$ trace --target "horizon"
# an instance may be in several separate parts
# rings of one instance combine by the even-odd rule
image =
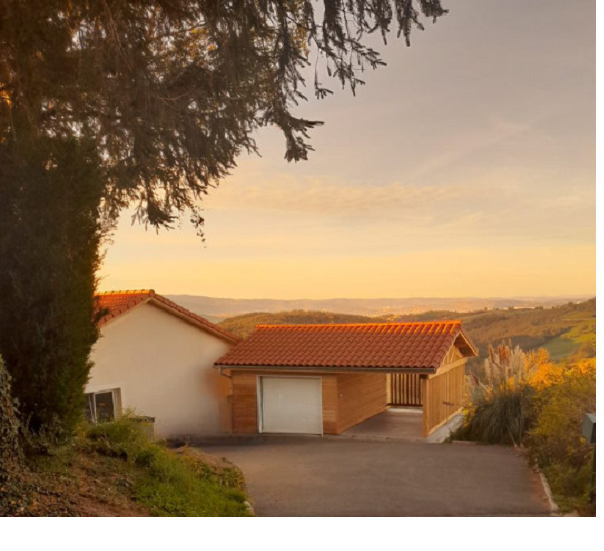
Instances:
[[[436,296],[423,295],[403,296],[378,296],[374,297],[332,296],[321,298],[315,298],[300,296],[289,298],[278,298],[267,296],[250,297],[216,296],[192,293],[164,292],[152,287],[136,287],[119,289],[115,288],[104,288],[96,291],[97,294],[108,293],[133,292],[138,291],[151,290],[160,295],[165,296],[172,296],[195,297],[222,300],[251,300],[290,301],[317,301],[340,300],[447,300],[479,299],[482,300],[562,300],[566,299],[579,300],[589,300],[597,298],[596,294],[574,294],[546,295],[530,295],[486,296],[480,295],[446,296],[442,295]]]
[[[262,157],[241,155],[236,168],[201,202],[206,219],[204,244],[183,218],[172,231],[156,233],[131,224],[125,211],[100,271],[102,288],[156,288],[179,294],[224,297],[323,300],[332,297],[559,297],[596,295],[595,182],[595,30],[594,3],[551,0],[544,12],[540,3],[463,0],[452,5],[448,14],[414,35],[410,49],[390,34],[387,47],[375,38],[370,41],[389,65],[362,75],[368,84],[358,89],[356,97],[329,81],[335,94],[322,101],[311,98],[297,110],[300,116],[326,122],[310,134],[314,150],[306,161],[290,165],[283,159],[284,139],[271,127],[255,134]]]

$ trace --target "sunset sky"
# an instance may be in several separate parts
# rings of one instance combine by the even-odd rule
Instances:
[[[595,0],[442,0],[451,13],[413,35],[411,49],[392,35],[387,47],[374,40],[388,66],[364,75],[367,85],[358,90],[356,98],[333,82],[334,95],[323,101],[311,99],[298,113],[326,123],[312,133],[313,152],[309,161],[289,165],[283,158],[285,141],[277,131],[265,128],[257,137],[262,157],[242,157],[236,170],[204,201],[206,242],[202,244],[184,217],[181,229],[157,233],[131,224],[126,212],[106,256],[101,276],[100,290],[154,288],[161,294],[188,294],[240,298],[315,298],[348,297],[596,295],[595,181]]]

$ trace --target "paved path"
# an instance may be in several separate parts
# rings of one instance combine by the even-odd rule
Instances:
[[[229,446],[202,446],[204,452],[229,459],[243,470],[256,513],[260,516],[419,516],[546,515],[550,513],[549,505],[538,475],[530,469],[524,457],[511,448],[465,444],[428,444],[393,442],[367,442],[307,437]]]

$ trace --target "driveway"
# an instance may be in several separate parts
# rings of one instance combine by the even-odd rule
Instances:
[[[228,446],[202,446],[204,452],[227,459],[242,468],[256,513],[260,516],[416,516],[549,515],[550,507],[538,475],[530,469],[524,457],[511,448],[465,444],[431,444],[343,440],[304,437]]]

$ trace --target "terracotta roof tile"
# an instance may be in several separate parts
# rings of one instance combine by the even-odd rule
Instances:
[[[216,366],[317,367],[386,368],[404,368],[435,369],[439,367],[453,344],[457,342],[465,356],[476,356],[476,349],[462,331],[460,320],[419,323],[346,324],[312,325],[259,325],[251,336],[239,344],[216,362]]]
[[[98,304],[99,308],[108,312],[98,322],[99,328],[124,314],[133,308],[143,303],[149,302],[170,312],[231,342],[239,342],[239,338],[231,334],[200,316],[164,297],[158,294],[152,289],[144,290],[125,290],[105,292],[97,294]]]

